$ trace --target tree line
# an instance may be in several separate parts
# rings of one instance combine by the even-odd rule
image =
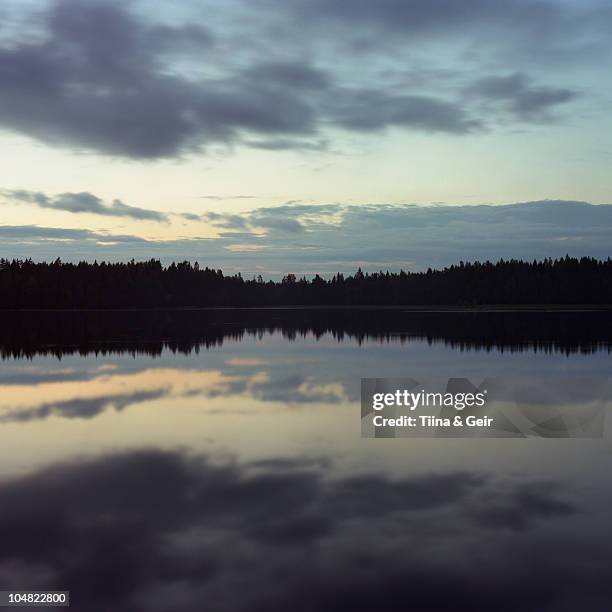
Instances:
[[[327,279],[317,275],[309,279],[288,274],[278,282],[261,278],[244,279],[241,274],[225,275],[220,271],[186,261],[163,266],[159,260],[119,262],[41,262],[0,259],[0,309],[30,309],[220,307],[284,306],[419,305],[476,306],[482,305],[612,304],[612,259],[600,260],[588,257],[576,258],[567,256],[556,260],[548,258],[538,261],[507,260],[461,263],[438,270],[363,273],[361,269],[351,276],[338,273]]]

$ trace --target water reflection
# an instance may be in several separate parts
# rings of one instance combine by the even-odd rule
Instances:
[[[287,340],[310,336],[316,338],[330,336],[339,343],[344,340],[410,343],[415,340],[443,344],[459,349],[522,351],[528,348],[535,351],[572,353],[577,352],[589,353],[598,350],[610,351],[612,344],[612,310],[542,312],[490,311],[414,311],[398,309],[225,309],[166,311],[97,311],[3,312],[3,324],[0,330],[0,355],[4,358],[30,357],[36,354],[54,355],[125,352],[159,355],[165,350],[187,353],[220,345],[226,342],[278,332]]]
[[[407,609],[538,610],[605,609],[608,599],[608,545],[600,540],[593,551],[593,531],[579,542],[567,528],[582,512],[563,485],[551,481],[503,479],[483,473],[450,472],[391,479],[383,475],[331,478],[317,465],[299,460],[241,464],[223,463],[175,452],[140,451],[57,465],[0,485],[0,574],[3,584],[33,584],[50,588],[70,585],[77,609],[98,610],[338,610]]]
[[[2,588],[71,589],[73,609],[127,611],[373,610],[470,610],[599,611],[608,608],[611,543],[608,526],[611,458],[609,440],[368,440],[360,438],[359,379],[366,376],[509,377],[530,382],[552,381],[537,402],[587,406],[602,389],[572,384],[575,377],[610,377],[609,313],[490,313],[309,312],[267,311],[264,329],[250,311],[181,314],[57,313],[43,317],[20,315],[0,333],[4,360],[0,366],[0,580]]]

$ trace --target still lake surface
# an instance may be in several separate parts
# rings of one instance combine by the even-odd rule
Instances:
[[[608,312],[422,312],[395,310],[267,310],[6,313],[0,340],[0,589],[70,589],[73,610],[271,612],[390,610],[603,611],[612,608],[612,528],[612,447],[608,414],[603,439],[361,439],[359,398],[361,377],[466,377],[476,382],[492,376],[549,385],[579,412],[602,398],[578,380],[612,380],[612,314]]]

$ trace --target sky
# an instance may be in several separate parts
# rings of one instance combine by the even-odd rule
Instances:
[[[566,255],[612,256],[611,137],[612,82],[610,78],[612,5],[608,2],[577,0],[218,0],[163,2],[148,0],[4,0],[0,12],[0,257],[77,260],[160,259],[165,262],[187,259],[227,271],[270,276],[390,269],[416,270],[476,259],[555,257]]]

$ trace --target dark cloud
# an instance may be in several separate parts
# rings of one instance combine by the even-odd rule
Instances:
[[[250,221],[254,226],[272,230],[280,230],[289,233],[302,233],[304,228],[300,221],[294,218],[289,218],[278,215],[261,214],[257,213],[250,215]]]
[[[93,238],[97,235],[89,230],[81,229],[42,227],[34,225],[18,226],[0,225],[0,236],[6,239],[19,240],[37,239],[42,240],[56,240],[58,241],[67,239],[72,240],[85,240]]]
[[[304,228],[300,221],[288,215],[276,214],[272,212],[268,214],[269,208],[258,209],[251,213],[247,214],[232,214],[209,212],[203,214],[201,218],[220,228],[234,230],[253,230],[259,229],[277,230],[287,233],[299,233],[303,232]],[[239,239],[249,239],[253,238],[253,234],[247,233],[226,232],[222,234],[223,237]]]
[[[507,27],[523,26],[531,29],[543,22],[559,22],[563,15],[562,9],[553,2],[537,0],[530,2],[519,0],[511,0],[501,3],[497,3],[486,0],[466,0],[462,2],[451,0],[383,0],[373,3],[366,0],[289,0],[286,4],[289,9],[304,17],[319,21],[327,19],[336,20],[344,27],[355,27],[355,24],[376,26],[395,31],[430,34],[434,32],[463,31],[489,25],[499,25]]]
[[[202,216],[197,214],[189,213],[178,213],[178,216],[188,221],[202,221]]]
[[[456,103],[447,102],[424,96],[404,96],[369,90],[349,92],[346,96],[336,98],[334,112],[336,122],[345,128],[361,131],[374,131],[393,126],[405,126],[432,132],[465,133],[482,128],[482,122],[472,118]]]
[[[339,212],[343,207],[334,204],[313,206],[296,203],[286,203],[288,204],[272,207],[261,207],[248,213],[240,214],[209,212],[203,214],[202,218],[210,222],[217,227],[225,229],[247,229],[254,230],[258,228],[273,230],[277,230],[291,234],[304,233],[307,224],[313,224],[313,217],[318,218],[325,215],[331,215]],[[252,238],[252,234],[231,234],[225,233],[224,237],[242,238],[247,239]]]
[[[36,205],[42,208],[46,208],[74,213],[87,213],[106,216],[121,217],[127,217],[140,220],[168,221],[167,215],[157,211],[130,206],[117,199],[113,200],[110,204],[106,204],[98,197],[88,192],[72,193],[66,193],[50,196],[40,192],[34,192],[23,190],[3,190],[2,195],[12,203],[22,202]]]
[[[510,112],[510,120],[537,121],[548,119],[550,110],[577,97],[576,88],[554,86],[553,76],[536,65],[540,58],[575,59],[581,50],[604,61],[610,51],[606,27],[611,9],[592,2],[564,3],[547,0],[494,2],[490,0],[380,0],[303,0],[242,2],[206,3],[200,12],[194,9],[184,23],[153,21],[150,14],[163,16],[165,11],[145,11],[110,0],[58,0],[29,15],[7,19],[7,31],[0,43],[0,126],[56,146],[139,159],[168,158],[215,145],[242,145],[273,151],[320,151],[327,148],[334,127],[362,134],[394,127],[435,133],[468,134],[489,126],[497,111],[478,104],[482,98]],[[473,82],[472,96],[462,96],[462,86],[450,87],[449,81]],[[398,83],[382,77],[390,71],[408,75]],[[506,76],[486,77],[493,69]],[[476,48],[467,53],[464,47],[473,43]],[[538,84],[543,73],[549,85]],[[533,78],[520,71],[533,70]]]
[[[46,18],[47,36],[40,42],[25,42],[0,49],[0,83],[3,93],[0,121],[5,126],[48,142],[129,157],[151,158],[174,155],[187,148],[200,146],[208,142],[230,142],[237,139],[241,130],[265,134],[284,133],[300,134],[312,131],[315,123],[314,110],[297,94],[265,81],[253,90],[252,76],[203,82],[184,77],[170,67],[166,59],[169,48],[176,51],[185,44],[185,30],[154,26],[112,3],[62,0],[52,4]],[[194,37],[193,25],[188,27],[187,41],[200,43],[199,53],[207,53],[211,38],[203,31]]]
[[[317,36],[297,30],[293,52],[279,40],[279,53],[266,52],[249,38],[233,62],[226,49],[235,31],[214,33],[197,24],[171,25],[151,22],[148,18],[110,1],[59,0],[29,20],[41,30],[38,36],[9,37],[0,48],[0,85],[3,97],[0,109],[0,125],[51,144],[133,158],[154,158],[174,156],[218,143],[225,145],[240,144],[268,150],[322,150],[328,147],[327,130],[334,128],[366,133],[392,127],[463,135],[488,126],[487,113],[462,98],[461,92],[441,87],[434,77],[424,86],[411,81],[400,87],[368,77],[376,63],[347,71],[342,62],[329,63],[328,30],[320,30]],[[548,2],[525,3],[519,0],[498,4],[483,0],[458,3],[449,0],[369,3],[336,1],[328,2],[290,2],[270,18],[283,32],[292,30],[296,14],[324,18],[367,29],[371,24],[412,32],[503,23],[528,28],[535,18],[554,24],[565,20],[563,9]],[[541,120],[547,109],[576,97],[574,90],[540,86],[519,72],[513,76],[478,80],[474,88],[485,98],[506,101],[522,120]],[[374,50],[383,46],[378,34],[372,42]],[[232,5],[247,16],[252,7]],[[295,53],[304,44],[312,53]]]
[[[511,52],[513,61],[528,58],[532,65],[543,60],[561,62],[584,58],[584,54],[593,59],[598,52],[609,53],[603,22],[611,18],[610,8],[599,3],[590,1],[571,3],[552,0],[509,0],[502,2],[487,0],[382,0],[375,2],[364,0],[289,0],[280,7],[294,24],[311,35],[322,30],[364,57],[368,55],[396,55],[404,44],[414,50],[416,45],[437,41],[443,44],[462,43],[473,39],[478,46],[478,54],[481,59],[498,59],[507,66]],[[273,0],[260,0],[259,4],[278,11],[280,6]]]
[[[554,483],[531,481],[500,482],[493,477],[461,472],[391,478],[374,473],[326,478],[330,466],[297,459],[239,464],[170,452],[146,450],[56,465],[0,484],[0,577],[5,588],[15,588],[35,574],[39,588],[70,588],[72,605],[94,611],[111,609],[192,611],[212,607],[230,612],[293,610],[405,610],[407,601],[420,609],[522,610],[524,602],[543,612],[563,609],[564,601],[573,603],[568,609],[601,610],[608,600],[607,559],[610,547],[608,538],[598,538],[599,555],[592,556],[597,530],[588,531],[577,508],[564,499],[562,489],[551,493]],[[527,535],[517,532],[508,540],[508,525],[482,524],[479,518],[491,507],[505,504],[510,497]],[[583,546],[572,546],[572,555],[558,554],[558,537],[581,527]],[[538,491],[537,503],[521,494],[525,487]],[[481,559],[487,558],[485,577]]]
[[[219,232],[219,237],[225,240],[230,240],[235,241],[237,240],[253,244],[261,244],[261,239],[262,237],[249,231],[239,232],[241,231],[228,231],[224,232]]]
[[[308,91],[317,90],[325,90],[332,86],[329,76],[323,71],[301,63],[276,62],[274,63],[263,63],[245,71],[244,76],[254,84],[261,82],[272,83],[276,86],[282,88],[287,88],[304,89]]]
[[[549,118],[549,111],[560,104],[570,101],[578,95],[575,91],[564,88],[552,88],[533,85],[528,76],[522,73],[516,73],[511,75],[499,77],[488,77],[478,80],[468,88],[468,92],[489,100],[504,103],[512,113],[524,120],[540,120]]]
[[[202,218],[221,228],[230,229],[245,229],[248,225],[247,219],[238,214],[231,214],[211,212],[207,212],[202,215]]]

